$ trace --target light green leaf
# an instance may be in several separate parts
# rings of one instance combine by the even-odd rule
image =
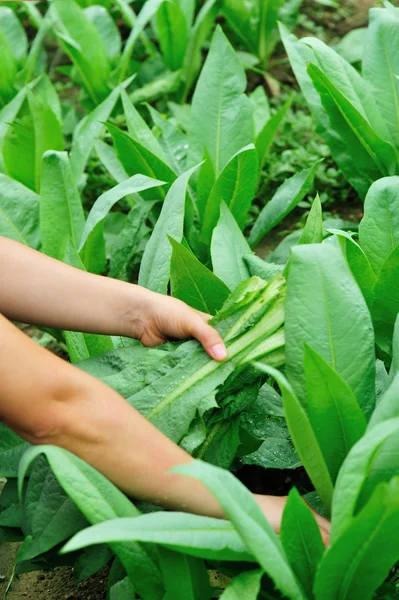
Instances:
[[[5,138],[10,125],[10,123],[14,122],[26,98],[27,87],[23,87],[13,99],[0,110],[0,169],[4,171],[3,159],[2,154],[2,150]]]
[[[251,250],[236,221],[232,215],[226,203],[222,200],[220,211],[220,217],[216,227],[213,231],[211,246],[211,254],[213,270],[214,274],[226,284],[230,290],[235,289],[238,284],[251,276],[243,257],[251,254]]]
[[[28,188],[24,186],[17,181],[1,173],[0,174],[0,235],[13,239],[37,249],[40,241],[39,222],[39,196]]]
[[[241,573],[232,579],[226,590],[220,595],[220,600],[257,600],[260,590],[261,582],[264,572],[260,570],[250,571]]]
[[[115,148],[106,143],[99,139],[94,142],[95,150],[100,160],[104,166],[117,183],[121,183],[123,181],[128,179],[129,177],[127,173],[117,155]]]
[[[260,171],[264,165],[267,155],[279,128],[292,104],[293,96],[291,96],[273,116],[272,115],[257,135],[256,138],[255,145],[258,153],[259,165]]]
[[[272,229],[299,204],[307,194],[311,191],[319,162],[316,162],[314,166],[299,173],[286,180],[278,189],[270,201],[265,205],[251,230],[248,241],[252,248]]]
[[[26,59],[27,55],[28,44],[27,35],[16,14],[11,8],[4,6],[0,7],[0,28],[5,35],[14,58],[17,64],[21,67]]]
[[[106,8],[98,5],[93,5],[88,7],[84,11],[85,14],[94,25],[101,37],[105,52],[111,64],[114,65],[118,62],[121,52],[122,44],[120,32],[115,22]]]
[[[148,104],[148,108],[155,127],[159,129],[161,133],[161,137],[159,139],[159,143],[168,157],[168,162],[175,172],[181,174],[185,169],[188,145],[186,135],[181,132],[179,128],[172,123],[171,120],[165,118],[155,109]]]
[[[168,240],[168,236],[180,242],[183,236],[184,218],[186,198],[188,183],[190,178],[198,167],[194,167],[179,177],[172,185],[164,201],[161,212],[150,239],[146,246],[141,264],[139,276],[139,284],[153,291],[166,294],[170,275],[170,264],[172,253],[172,249]]]
[[[323,223],[322,208],[319,195],[317,194],[312,204],[311,209],[307,218],[305,226],[297,245],[321,243],[323,240]]]
[[[193,96],[191,128],[189,134],[189,140],[190,146],[188,164],[192,165],[202,160],[204,149],[208,150],[214,166],[217,178],[234,154],[252,142],[252,112],[249,100],[244,94],[246,86],[245,73],[235,52],[218,25],[214,34],[208,56],[200,76]]]
[[[149,127],[133,104],[127,93],[123,90],[121,94],[124,112],[126,117],[127,124],[129,135],[161,160],[166,163],[167,161],[158,141]]]
[[[182,8],[177,0],[167,0],[159,6],[156,16],[157,29],[160,46],[165,64],[170,70],[175,71],[182,68],[188,43],[188,24]]]
[[[137,193],[163,185],[163,182],[140,175],[135,175],[127,180],[120,183],[101,195],[94,204],[87,218],[85,226],[80,238],[79,251],[81,250],[98,223],[104,220],[107,215],[116,202],[128,195]]]
[[[255,139],[256,139],[267,123],[271,117],[269,100],[266,94],[265,89],[262,85],[259,85],[249,96],[252,105],[253,115],[254,129]]]
[[[247,266],[251,276],[257,276],[267,281],[271,279],[276,275],[282,273],[284,269],[283,265],[267,262],[255,255],[251,254],[243,257],[244,262]]]
[[[364,299],[352,275],[340,250],[330,245],[321,244],[296,246],[292,251],[287,290],[285,331],[286,335],[287,375],[301,402],[306,405],[305,381],[303,368],[304,352],[304,342],[308,344],[322,356],[350,387],[366,416],[370,415],[374,407],[375,399],[375,373],[374,334],[370,316]]]

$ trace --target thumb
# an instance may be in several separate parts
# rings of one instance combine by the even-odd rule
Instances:
[[[227,350],[222,338],[216,329],[208,324],[207,320],[209,316],[198,314],[195,319],[191,319],[190,329],[189,334],[200,342],[210,357],[218,361],[224,361],[227,357]]]

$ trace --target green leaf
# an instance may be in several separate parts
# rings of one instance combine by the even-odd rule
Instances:
[[[250,277],[250,273],[243,257],[251,254],[251,250],[236,221],[224,201],[222,200],[220,210],[220,218],[216,226],[213,231],[211,246],[211,255],[213,270],[214,274],[226,284],[230,290],[234,290],[240,282]]]
[[[399,59],[395,51],[399,38],[398,26],[399,18],[397,8],[392,11],[384,8],[371,8],[370,13],[370,19],[364,45],[363,66],[363,77],[368,81],[373,92],[373,97],[382,114],[388,126],[390,134],[397,148],[399,145],[399,82],[396,77],[399,72]]]
[[[255,148],[252,144],[238,151],[231,159],[220,174],[213,186],[204,210],[204,218],[201,233],[201,239],[208,246],[211,241],[212,233],[219,219],[221,202],[224,201],[241,229],[245,227],[248,213],[255,195],[255,191],[258,173],[258,162]]]
[[[196,203],[201,223],[204,222],[206,208],[210,194],[215,182],[215,172],[212,160],[207,149],[205,147],[203,159],[203,162],[199,170],[196,191]]]
[[[129,518],[121,518],[96,525],[80,532],[63,548],[63,552],[75,551],[88,546],[103,543],[111,543],[119,541],[133,541],[159,544],[173,550],[182,552],[192,556],[212,560],[255,561],[230,522],[217,519],[176,512],[153,512],[133,519]]]
[[[187,303],[190,306],[205,313],[213,315],[220,309],[230,293],[229,288],[215,275],[208,269],[188,250],[171,237],[168,238],[173,249],[170,265],[170,274],[172,295]]]
[[[374,461],[383,450],[388,438],[397,439],[399,428],[399,419],[395,418],[376,425],[368,431],[352,449],[341,468],[335,487],[332,510],[331,544],[333,545],[343,534],[353,522],[362,489],[374,465]],[[390,473],[389,479],[397,473]]]
[[[394,149],[390,144],[377,135],[375,131],[360,112],[353,105],[330,81],[316,65],[308,65],[308,72],[316,89],[319,93],[324,107],[329,117],[332,128],[338,132],[356,158],[356,167],[360,174],[368,178],[370,184],[375,180],[393,173],[397,167],[397,161]]]
[[[0,235],[13,239],[37,249],[40,241],[39,222],[39,196],[28,188],[24,186],[17,181],[8,177],[0,172]]]
[[[104,128],[103,122],[108,120],[115,106],[121,92],[120,87],[117,87],[111,94],[88,115],[81,120],[74,133],[70,155],[70,160],[72,171],[78,183],[84,171],[95,141],[101,134]]]
[[[140,514],[130,500],[102,475],[86,463],[65,450],[51,446],[37,446],[26,452],[20,464],[19,477],[19,487],[21,495],[23,482],[31,463],[41,454],[45,455],[58,482],[90,523],[94,524],[122,517],[135,517]],[[162,595],[162,588],[158,566],[154,561],[152,552],[132,541],[112,544],[111,548],[122,562],[129,576],[134,581],[138,591],[144,600],[158,600]],[[90,496],[90,503],[86,501]]]
[[[23,453],[28,449],[29,445],[26,441],[22,439],[16,434],[5,426],[4,424],[0,423],[0,476],[12,478],[17,476],[19,462]]]
[[[258,561],[260,565],[269,575],[278,589],[290,598],[301,600],[305,597],[294,576],[289,566],[280,541],[272,529],[266,518],[250,492],[230,473],[217,467],[213,467],[200,461],[195,461],[190,464],[174,468],[172,472],[195,478],[202,482],[216,498],[223,509],[226,516],[233,524],[247,547]]]
[[[170,120],[163,117],[159,112],[149,105],[147,106],[155,126],[160,130],[161,136],[159,139],[159,143],[168,157],[168,162],[175,172],[181,174],[185,169],[188,145],[186,135],[182,133],[178,127],[173,124]]]
[[[259,85],[249,96],[252,105],[253,115],[254,129],[255,139],[257,139],[260,133],[264,128],[267,123],[271,118],[270,105],[269,100],[266,94],[265,89],[262,85]]]
[[[129,176],[139,174],[166,182],[170,184],[176,179],[176,175],[170,168],[170,167],[144,146],[139,143],[126,133],[122,131],[110,123],[107,123],[107,127],[113,139],[118,158]],[[148,195],[142,194],[143,198],[153,200],[157,199],[162,200],[165,198],[165,191],[161,189],[152,191]]]
[[[250,103],[244,92],[246,87],[245,72],[235,52],[218,25],[214,34],[208,56],[200,76],[193,96],[191,126],[189,137],[190,146],[188,164],[193,165],[203,159],[204,147],[208,149],[217,177],[235,154],[243,148],[252,142],[252,113]]]
[[[325,600],[332,600],[338,598],[345,600],[370,600],[374,597],[374,593],[389,575],[391,569],[397,561],[399,556],[398,540],[395,534],[399,526],[399,481],[396,476],[390,483],[378,487],[370,501],[340,538],[331,545],[322,561],[317,574],[315,585],[316,597]]]
[[[387,258],[382,266],[374,286],[373,291],[374,300],[372,304],[371,311],[376,333],[376,341],[386,352],[390,353],[393,332],[395,323],[399,309],[398,282],[399,264],[399,243]]]
[[[213,594],[210,586],[208,573],[203,560],[164,549],[160,555],[160,564],[166,592],[163,600],[210,600]]]
[[[97,5],[88,6],[84,11],[85,14],[93,24],[100,35],[103,44],[104,50],[111,64],[115,65],[118,61],[120,57],[122,45],[121,36],[118,27],[108,11],[105,7]]]
[[[100,160],[104,166],[117,183],[121,183],[123,181],[128,179],[129,177],[117,155],[115,148],[106,143],[99,139],[97,139],[94,144],[95,149],[98,156]]]
[[[232,579],[226,590],[222,594],[220,597],[221,600],[257,600],[261,585],[261,582],[264,572],[260,570],[250,571],[241,573]]]
[[[360,244],[368,259],[376,275],[378,275],[386,260],[399,243],[399,195],[398,191],[399,177],[381,178],[371,186],[365,200],[364,211],[364,215],[359,226],[359,236]]]
[[[17,16],[13,10],[3,5],[0,9],[0,28],[5,35],[12,53],[17,65],[22,66],[27,56],[28,42],[26,33]]]
[[[156,20],[159,42],[165,64],[170,70],[174,71],[182,68],[188,43],[188,26],[185,15],[178,1],[179,0],[167,0],[159,6],[156,16]]]
[[[265,261],[255,255],[250,254],[243,257],[244,262],[247,266],[251,276],[257,276],[267,281],[271,279],[276,275],[282,273],[284,269],[283,265],[276,264]]]
[[[124,112],[126,117],[127,124],[129,135],[161,160],[166,163],[167,161],[158,141],[149,127],[133,104],[127,93],[123,90],[121,94]]]
[[[293,96],[291,96],[283,105],[266,123],[257,135],[256,138],[255,145],[258,153],[259,165],[260,171],[265,163],[268,152],[276,136],[278,130],[292,104]]]
[[[0,167],[3,172],[4,170],[3,159],[2,154],[2,150],[5,138],[11,123],[15,120],[26,98],[27,87],[23,87],[13,99],[0,110]]]
[[[265,205],[251,230],[248,240],[251,247],[254,247],[262,238],[291,212],[304,198],[312,189],[317,169],[320,163],[318,161],[314,166],[299,173],[286,180],[278,189],[270,201]]]
[[[73,0],[67,4],[62,0],[54,0],[54,7],[62,25],[62,34],[58,35],[63,42],[66,51],[81,75],[85,87],[94,104],[98,104],[108,96],[109,92],[108,84],[110,72],[110,62],[106,53],[101,35],[83,10]]]
[[[365,433],[367,424],[361,409],[352,391],[347,384],[333,368],[316,352],[305,343],[304,364],[306,387],[306,399],[307,411],[311,425],[321,448],[333,482],[335,482],[340,468],[350,449]]]
[[[328,232],[336,235],[343,253],[354,276],[362,292],[370,311],[371,309],[374,297],[373,289],[376,281],[376,277],[369,260],[365,253],[358,243],[353,239],[351,234],[347,232],[339,230],[329,229]]]
[[[103,221],[113,206],[121,199],[128,195],[137,193],[163,185],[163,182],[140,175],[136,175],[120,183],[101,195],[94,204],[87,218],[85,226],[80,238],[79,251],[81,250],[98,224]]]
[[[305,225],[297,245],[308,244],[312,244],[321,243],[323,240],[323,223],[322,208],[319,195],[317,194],[314,200]]]
[[[304,343],[310,344],[343,379],[349,386],[366,416],[370,415],[374,407],[375,399],[375,373],[374,334],[370,316],[364,299],[352,275],[340,250],[330,245],[321,244],[297,246],[293,249],[288,279],[285,330],[286,335],[287,375],[301,402],[306,405],[305,380],[303,368],[304,352]]]
[[[255,363],[256,367],[261,371],[274,377],[282,391],[284,412],[294,445],[303,464],[311,480],[324,504],[328,511],[330,510],[333,494],[333,485],[327,465],[318,441],[309,419],[290,384],[278,370],[261,363]]]
[[[14,85],[16,78],[17,70],[17,66],[7,37],[3,30],[0,27],[0,58],[2,66],[2,78],[0,82],[0,104],[1,106],[5,105],[12,100],[16,92]]]
[[[81,201],[66,153],[47,151],[43,157],[40,197],[40,216],[42,251],[50,256],[60,259],[66,239],[70,237],[76,246],[81,238],[85,222],[83,209]]]
[[[138,104],[146,102],[152,102],[159,99],[163,99],[164,97],[177,92],[180,86],[182,77],[182,72],[180,69],[179,71],[167,72],[152,80],[145,84],[141,87],[134,90],[130,96],[131,99],[134,104]]]
[[[309,599],[313,597],[312,590],[317,568],[324,551],[324,547],[319,528],[315,519],[311,511],[300,496],[297,490],[293,488],[290,493],[284,510],[281,527],[281,538],[283,546],[289,562],[294,572],[302,586]]]
[[[239,430],[240,420],[240,414],[226,420],[222,420],[217,422],[210,428],[207,436],[200,448],[195,454],[196,458],[203,460],[208,463],[226,469],[230,469],[232,465],[240,443],[240,434]]]
[[[194,167],[183,174],[173,183],[164,201],[161,212],[150,239],[146,246],[141,264],[139,276],[139,284],[153,291],[166,294],[170,275],[170,264],[172,253],[172,249],[168,240],[168,236],[173,237],[176,241],[181,241],[183,234],[184,218],[186,198],[188,183],[190,178],[198,167]]]

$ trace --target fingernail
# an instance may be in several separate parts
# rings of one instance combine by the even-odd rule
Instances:
[[[217,360],[223,360],[227,358],[227,351],[224,345],[222,344],[216,344],[210,348],[210,351],[213,357]]]

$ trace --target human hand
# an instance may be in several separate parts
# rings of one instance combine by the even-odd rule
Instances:
[[[283,513],[287,499],[287,497],[281,497],[262,495],[255,495],[256,500],[269,522],[275,532],[279,535],[281,526],[282,518]],[[330,533],[330,522],[312,509],[311,509],[319,526],[323,542],[326,547],[329,545]]]
[[[227,358],[227,352],[223,341],[217,330],[208,324],[210,315],[194,309],[178,299],[145,290],[146,294],[141,303],[140,310],[135,309],[133,326],[135,331],[131,335],[141,341],[145,347],[153,347],[161,344],[171,339],[184,339],[192,337],[197,339],[202,345],[211,358],[221,361]]]

